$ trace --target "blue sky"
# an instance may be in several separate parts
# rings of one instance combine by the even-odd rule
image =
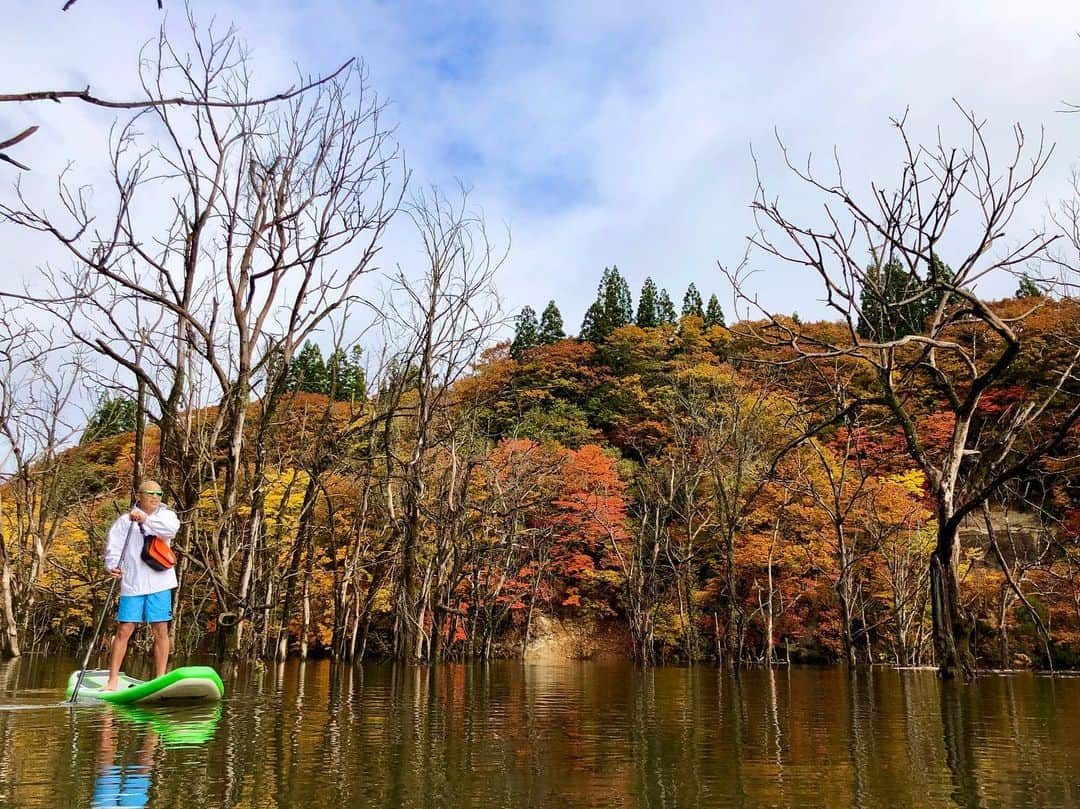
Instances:
[[[754,224],[748,208],[755,189],[751,144],[771,189],[798,215],[817,216],[821,202],[791,180],[780,164],[773,133],[778,131],[795,155],[830,159],[835,147],[856,187],[894,178],[900,150],[888,118],[908,112],[913,134],[920,139],[961,139],[965,131],[953,99],[985,116],[996,145],[1007,144],[1015,121],[1057,143],[1055,155],[1014,235],[1019,239],[1066,193],[1069,168],[1080,159],[1080,117],[1059,113],[1064,99],[1080,100],[1080,4],[1059,0],[1036,2],[782,3],[484,3],[191,0],[197,19],[233,20],[251,47],[259,83],[264,89],[290,83],[295,70],[326,72],[351,55],[363,57],[374,88],[391,103],[389,114],[417,184],[466,184],[496,235],[508,231],[513,245],[497,282],[508,310],[557,300],[569,328],[576,329],[605,265],[618,264],[636,294],[647,275],[668,288],[677,303],[691,281],[706,295],[715,290],[729,312],[731,299],[716,265],[738,263]],[[82,0],[62,15],[59,2],[22,3],[5,11],[3,85],[9,89],[88,84],[111,96],[133,93],[138,46],[153,35],[162,17],[153,0]],[[44,128],[20,153],[34,168],[27,192],[47,194],[68,156],[92,179],[113,117],[100,111],[66,105],[60,108],[0,109],[3,131],[31,120]],[[822,312],[814,280],[758,257],[754,285],[769,307],[812,317]],[[20,273],[43,258],[41,246],[7,230],[8,262]],[[405,238],[396,234],[386,261],[416,260]],[[183,22],[180,3],[166,0],[169,24]],[[987,294],[1006,294],[1014,282],[988,282]]]

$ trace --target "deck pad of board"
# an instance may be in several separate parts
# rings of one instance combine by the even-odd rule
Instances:
[[[86,670],[78,694],[78,701],[103,701],[115,704],[128,704],[170,701],[219,701],[224,695],[224,686],[215,669],[205,666],[188,666],[178,668],[152,680],[142,681],[121,673],[118,678],[120,687],[113,691],[102,691],[108,677],[108,670]],[[66,699],[70,700],[80,675],[77,671],[72,673],[67,684]]]

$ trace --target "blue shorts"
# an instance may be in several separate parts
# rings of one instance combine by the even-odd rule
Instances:
[[[172,602],[172,590],[168,589],[145,595],[120,595],[117,622],[140,623],[166,622],[171,620]]]
[[[109,807],[146,807],[152,782],[149,767],[141,766],[131,766],[125,767],[110,765],[101,768],[95,782],[91,806],[94,809]]]

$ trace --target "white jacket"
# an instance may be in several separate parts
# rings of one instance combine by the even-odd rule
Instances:
[[[141,558],[143,543],[143,534],[139,529],[139,523],[133,522],[126,512],[114,522],[107,536],[105,554],[105,569],[122,568],[121,595],[144,595],[178,587],[174,567],[164,571],[157,571],[148,566]],[[141,527],[147,536],[157,536],[170,545],[180,526],[179,518],[172,510],[162,504],[153,513],[148,515]],[[130,531],[130,538],[125,545]]]

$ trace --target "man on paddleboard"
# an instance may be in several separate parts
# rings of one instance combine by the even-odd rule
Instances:
[[[171,543],[181,525],[176,514],[161,502],[162,488],[156,481],[146,480],[139,485],[136,506],[129,513],[118,518],[110,528],[106,542],[105,565],[110,574],[122,582],[117,618],[118,625],[111,649],[108,681],[102,690],[115,690],[118,686],[118,675],[126,653],[129,639],[139,623],[149,623],[153,632],[154,646],[155,678],[165,675],[169,652],[168,624],[172,614],[172,590],[178,586],[174,568],[155,570],[142,557],[145,538],[155,536],[166,543]]]

